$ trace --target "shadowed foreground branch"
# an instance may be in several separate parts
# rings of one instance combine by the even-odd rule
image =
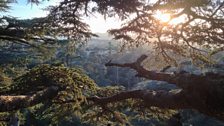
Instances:
[[[48,65],[44,65],[33,68],[31,71],[15,80],[18,83],[14,83],[10,89],[6,94],[2,90],[0,97],[0,112],[10,111],[28,107],[47,101],[53,101],[60,104],[59,106],[63,106],[70,111],[76,111],[76,108],[70,108],[66,107],[66,104],[71,104],[78,107],[86,103],[85,99],[94,103],[93,106],[98,105],[104,107],[108,104],[122,101],[128,99],[142,100],[145,107],[149,107],[153,106],[166,109],[194,109],[200,112],[217,118],[224,121],[224,92],[223,79],[220,75],[215,76],[210,74],[204,75],[193,75],[185,73],[183,74],[179,73],[175,74],[164,73],[146,70],[141,66],[141,62],[147,57],[143,56],[136,61],[136,62],[128,64],[121,64],[118,66],[124,67],[128,66],[128,67],[136,69],[139,75],[149,79],[171,82],[181,88],[179,89],[169,91],[159,90],[161,91],[145,90],[137,90],[120,92],[120,90],[114,93],[98,95],[96,91],[96,86],[94,82],[77,69],[70,69],[63,67],[56,67]],[[109,62],[108,66],[119,65]],[[95,98],[91,96],[97,95]],[[111,91],[107,90],[107,93]]]
[[[166,73],[162,72],[150,71],[144,68],[141,64],[147,57],[146,55],[143,55],[135,61],[137,62],[120,64],[118,63],[111,63],[111,61],[104,65],[109,66],[127,67],[133,69],[137,71],[137,75],[135,76],[141,77],[148,78],[146,79],[161,81],[165,81],[169,83],[177,85],[181,91],[176,92],[156,91],[143,90],[139,91],[134,91],[118,94],[111,97],[105,98],[95,98],[94,100],[99,103],[103,103],[114,102],[116,98],[117,102],[122,99],[135,98],[142,99],[147,106],[154,106],[162,108],[181,109],[187,109],[189,108],[197,110],[202,113],[224,120],[224,85],[223,80],[224,76],[220,74],[210,73],[198,75],[187,73]]]
[[[180,90],[171,92],[166,91],[162,91],[144,90],[135,90],[131,91],[128,91],[119,93],[110,97],[92,97],[88,98],[89,101],[93,101],[95,103],[99,105],[104,105],[108,103],[111,103],[120,101],[131,98],[134,99],[139,99],[143,100],[145,104],[144,103],[145,107],[147,107],[154,106],[162,108],[175,109],[187,108],[191,108],[190,104],[188,103],[185,96],[184,95]]]

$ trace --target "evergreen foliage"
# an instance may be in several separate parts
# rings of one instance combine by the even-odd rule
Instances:
[[[90,124],[95,125],[106,125],[109,123],[114,125],[116,124],[120,125],[129,124],[133,121],[138,119],[141,120],[145,120],[150,118],[154,118],[160,120],[167,119],[175,113],[175,111],[169,110],[161,110],[157,108],[153,107],[148,109],[141,109],[141,107],[144,103],[139,100],[131,100],[131,99],[119,102],[106,105],[94,105],[95,103],[87,100],[92,96],[107,97],[125,90],[121,87],[98,87],[94,82],[94,81],[84,74],[81,69],[75,68],[67,68],[63,66],[40,65],[34,68],[25,74],[15,79],[13,84],[1,89],[1,94],[14,95],[29,95],[34,94],[39,91],[51,86],[55,86],[59,87],[59,91],[55,97],[35,106],[30,108],[30,114],[33,114],[34,120],[47,120],[46,125],[50,125],[58,124],[67,119],[71,119],[71,116],[78,119],[81,119],[82,123]]]
[[[155,117],[162,119],[169,118],[176,113],[172,109],[195,109],[202,113],[224,120],[223,95],[224,95],[223,74],[217,73],[209,73],[196,75],[182,71],[178,73],[172,73],[153,71],[145,69],[142,63],[149,56],[143,55],[135,61],[137,62],[123,64],[108,62],[106,66],[128,67],[137,71],[137,76],[152,80],[163,81],[174,84],[180,88],[179,90],[173,90],[169,91],[163,90],[135,90],[127,91],[120,87],[98,87],[93,80],[88,77],[79,68],[68,68],[58,65],[40,65],[35,67],[24,74],[12,80],[7,78],[5,70],[0,71],[1,84],[6,82],[11,84],[1,85],[0,92],[0,112],[6,112],[16,110],[23,108],[29,108],[29,112],[33,115],[34,120],[51,120],[46,125],[56,125],[60,124],[65,120],[79,119],[84,123],[96,125],[130,125],[136,119],[147,119]],[[122,20],[129,20],[120,27],[122,28],[109,30],[109,33],[114,35],[115,39],[122,40],[124,44],[121,48],[132,47],[136,47],[146,44],[151,44],[156,53],[166,61],[174,65],[178,66],[176,55],[186,58],[191,58],[194,63],[203,64],[215,64],[216,62],[212,57],[216,54],[223,51],[224,47],[223,43],[224,39],[223,33],[224,29],[224,0],[160,0],[156,1],[140,0],[63,0],[57,5],[48,7],[50,13],[46,17],[30,19],[19,19],[8,16],[1,16],[0,21],[0,36],[1,48],[3,52],[10,51],[15,51],[11,44],[19,44],[18,48],[31,47],[25,49],[27,54],[35,49],[39,51],[50,53],[48,50],[54,48],[58,43],[63,42],[60,38],[66,38],[68,41],[65,46],[70,47],[86,41],[91,37],[96,35],[90,32],[88,24],[83,21],[83,18],[95,13],[99,13],[107,17],[117,16]],[[166,22],[162,22],[154,16],[159,11],[170,14],[170,20]],[[0,12],[7,11],[9,2],[8,1],[0,0]],[[176,24],[171,21],[181,17],[183,17],[184,21]],[[27,1],[32,4],[38,4],[42,1],[36,0]],[[9,118],[10,122],[14,119]]]

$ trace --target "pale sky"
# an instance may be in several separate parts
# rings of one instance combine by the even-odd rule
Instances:
[[[46,7],[49,5],[53,5],[57,4],[59,0],[54,0],[46,1],[41,4],[38,6],[34,4],[32,5],[27,3],[27,0],[18,0],[17,3],[11,4],[11,10],[9,10],[7,14],[12,16],[24,19],[26,18],[41,17],[46,16],[47,14],[47,12],[42,9]],[[106,20],[104,20],[103,16],[97,14],[97,15],[85,18],[84,21],[86,22],[90,25],[90,29],[95,33],[104,33],[108,30],[112,28],[118,28],[120,25],[120,23],[118,19],[113,18],[109,18]]]

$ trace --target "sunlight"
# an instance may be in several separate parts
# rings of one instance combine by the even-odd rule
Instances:
[[[176,25],[182,23],[184,23],[186,21],[186,17],[183,15],[181,16],[180,16],[176,18],[171,19],[169,22],[169,24]]]
[[[154,16],[154,17],[163,23],[166,23],[170,21],[171,19],[171,15],[167,13],[164,13],[160,11],[157,11],[155,15]]]
[[[166,13],[160,12],[162,11],[157,11],[154,16],[154,17],[162,23],[167,23],[171,25],[176,25],[182,23],[186,20],[184,16],[183,15],[179,17],[173,18],[172,19],[172,14]]]

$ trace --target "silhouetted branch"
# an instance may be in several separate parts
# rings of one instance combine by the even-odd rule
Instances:
[[[202,113],[215,117],[221,120],[224,120],[224,118],[223,111],[216,111],[219,109],[213,106],[209,106],[211,105],[210,103],[206,104],[205,105],[206,100],[201,97],[200,98],[192,93],[186,92],[183,90],[166,91],[162,90],[161,91],[145,90],[132,90],[134,91],[129,91],[121,92],[112,96],[108,97],[96,97],[98,96],[86,98],[89,102],[90,101],[94,102],[94,105],[104,106],[110,103],[118,102],[123,100],[130,99],[139,99],[143,101],[144,108],[145,107],[152,107],[152,106],[161,108],[166,109],[193,109],[197,110]],[[222,104],[221,101],[220,104]]]
[[[142,55],[142,56],[135,61],[137,62],[129,63],[120,64],[118,63],[113,63],[110,61],[104,65],[106,66],[110,66],[127,67],[136,70],[137,74],[136,76],[139,77],[143,77],[147,79],[161,81],[165,81],[169,83],[174,84],[184,89],[189,89],[192,85],[196,85],[200,84],[200,86],[204,85],[208,85],[208,83],[214,83],[211,81],[215,81],[212,79],[219,80],[223,78],[224,78],[224,76],[222,75],[213,73],[209,74],[210,73],[206,74],[197,75],[186,73],[167,73],[154,71],[150,71],[144,68],[141,64],[147,57],[146,55]]]
[[[150,106],[154,106],[162,108],[176,109],[185,108],[191,108],[191,106],[190,104],[185,101],[187,101],[183,95],[183,94],[181,91],[175,92],[162,91],[144,90],[135,90],[131,91],[121,92],[117,94],[110,97],[91,97],[86,100],[92,101],[96,104],[100,105],[104,105],[110,103],[121,101],[123,100],[132,98],[133,99],[139,99],[143,100],[144,104],[146,107]]]
[[[127,63],[121,64],[109,62],[105,66],[110,66],[127,67],[133,69],[137,71],[137,75],[135,76],[142,77],[148,79],[160,81],[165,81],[169,83],[174,84],[181,88],[182,91],[174,94],[169,92],[164,91],[158,92],[145,90],[143,91],[134,91],[118,94],[111,97],[103,98],[93,98],[93,101],[96,101],[97,103],[104,104],[110,101],[111,102],[119,101],[125,99],[131,98],[135,98],[142,99],[146,104],[146,105],[159,107],[164,108],[180,109],[189,108],[195,109],[205,114],[214,116],[220,119],[224,120],[223,108],[224,104],[224,97],[222,88],[223,84],[223,80],[224,76],[220,74],[210,73],[203,74],[199,75],[195,75],[187,73],[166,73],[162,72],[150,71],[144,68],[140,63],[146,59],[144,55],[132,63]]]
[[[143,55],[139,57],[136,61],[137,62],[129,63],[120,64],[118,63],[111,63],[111,61],[105,64],[105,66],[110,66],[127,67],[133,69],[137,71],[137,75],[135,76],[139,77],[143,77],[149,79],[161,81],[167,81],[169,83],[176,84],[177,82],[177,80],[176,80],[174,75],[169,73],[162,73],[153,71],[149,71],[144,68],[141,64],[147,57],[146,55]]]

